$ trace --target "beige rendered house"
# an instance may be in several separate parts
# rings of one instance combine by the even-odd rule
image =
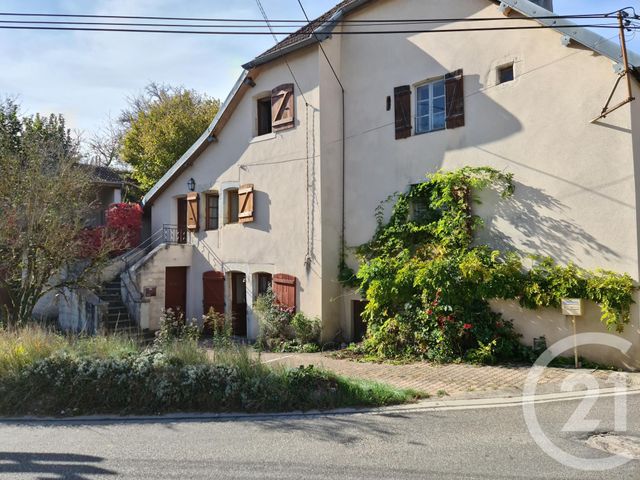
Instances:
[[[258,329],[251,303],[271,283],[283,302],[322,319],[324,339],[360,336],[358,294],[340,287],[338,269],[344,241],[348,264],[358,266],[349,249],[370,240],[376,226],[374,211],[381,201],[438,169],[488,165],[514,173],[517,184],[514,201],[497,205],[489,196],[477,212],[486,219],[485,241],[572,262],[587,268],[607,268],[639,277],[639,228],[640,102],[632,102],[594,123],[624,65],[616,29],[607,40],[562,18],[528,19],[553,15],[551,1],[503,0],[346,0],[309,25],[306,31],[289,37],[248,64],[211,126],[144,198],[159,245],[130,269],[122,282],[141,296],[130,304],[142,328],[156,329],[164,307],[182,307],[188,317],[199,317],[210,307],[233,313],[235,334],[255,339]],[[544,334],[550,343],[571,333],[570,325],[558,310],[525,311],[507,303],[495,306],[514,320],[526,343]],[[351,20],[467,18],[468,22],[413,25],[415,33],[366,35],[348,34],[359,29]],[[612,359],[603,349],[583,353],[595,360],[630,364],[640,359],[640,332],[637,313],[624,335],[636,345],[626,360]],[[471,19],[503,17],[501,26],[549,26],[525,30],[434,32],[430,31],[478,27]],[[580,324],[581,331],[605,331],[594,304]],[[612,105],[628,98],[625,81],[613,98]],[[640,56],[629,51],[629,64],[640,67]],[[638,81],[632,79],[633,96],[638,96]],[[397,30],[399,26],[381,25],[378,30]]]

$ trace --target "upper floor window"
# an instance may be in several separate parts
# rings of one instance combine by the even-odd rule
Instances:
[[[224,212],[224,224],[234,224],[238,223],[242,224],[254,222],[254,197],[255,193],[253,184],[245,184],[223,189],[223,197],[222,208]]]
[[[445,82],[443,78],[439,80],[420,85],[416,89],[416,98],[417,102],[416,109],[416,122],[415,127],[416,133],[424,133],[444,129],[446,124],[446,99]]]
[[[264,96],[256,100],[257,128],[256,132],[258,136],[265,135],[275,131],[279,131],[289,129],[295,127],[295,111],[294,84],[284,84],[272,89],[270,96]]]
[[[419,84],[414,89],[409,85],[400,86],[394,88],[395,139],[399,140],[411,137],[413,133],[419,134],[438,130],[459,128],[465,125],[464,76],[462,69],[447,74],[442,77]],[[416,98],[415,102],[411,102],[414,93]]]
[[[498,68],[498,83],[500,84],[508,82],[513,81],[515,77],[514,72],[514,67],[513,62],[512,64],[506,65]]]
[[[206,230],[217,230],[219,225],[219,195],[216,193],[210,193],[205,195],[206,201]]]
[[[271,97],[265,97],[257,100],[258,135],[264,135],[272,132],[272,114]]]

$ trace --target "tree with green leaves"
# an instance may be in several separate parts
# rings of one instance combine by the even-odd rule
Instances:
[[[106,258],[111,246],[107,240],[100,247],[89,251],[84,234],[86,221],[94,211],[95,192],[89,170],[78,167],[79,155],[77,142],[71,135],[61,115],[21,117],[17,103],[10,100],[0,101],[0,239],[0,319],[5,326],[18,326],[30,321],[37,301],[46,293],[81,286],[89,286]]]
[[[133,176],[144,191],[148,191],[190,147],[204,132],[217,113],[220,107],[219,101],[185,88],[162,85],[152,83],[146,87],[143,94],[129,100],[130,108],[121,114],[120,122],[124,129],[120,152],[120,160],[133,168]]]

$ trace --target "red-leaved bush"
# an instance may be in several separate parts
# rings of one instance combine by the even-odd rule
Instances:
[[[106,226],[101,226],[84,229],[81,234],[81,242],[83,246],[81,254],[84,258],[90,258],[96,256],[107,244],[110,251],[110,255],[113,256],[119,255],[140,244],[142,224],[142,209],[139,204],[120,203],[110,205],[106,212]]]
[[[106,215],[106,227],[111,237],[118,238],[122,243],[117,246],[123,251],[140,245],[141,235],[143,210],[139,204],[125,203],[112,204],[107,210]]]

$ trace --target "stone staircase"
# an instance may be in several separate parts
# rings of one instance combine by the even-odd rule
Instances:
[[[124,334],[133,337],[142,337],[142,333],[139,329],[134,320],[130,318],[127,308],[122,300],[120,275],[112,281],[103,284],[98,294],[101,300],[108,303],[106,318],[102,323],[103,330],[108,334]]]

